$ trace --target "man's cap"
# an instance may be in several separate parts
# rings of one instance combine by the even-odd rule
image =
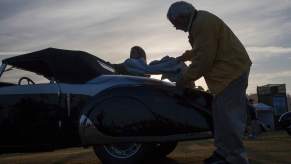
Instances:
[[[180,1],[173,3],[168,10],[167,16],[169,20],[172,20],[176,18],[177,16],[182,15],[187,15],[191,13],[193,13],[193,11],[196,11],[195,7],[191,4],[187,2],[183,1]]]

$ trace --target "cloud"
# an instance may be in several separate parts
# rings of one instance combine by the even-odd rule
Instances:
[[[260,73],[252,74],[251,73],[250,80],[248,91],[250,93],[255,93],[257,86],[260,86],[268,84],[287,84],[286,88],[288,93],[290,93],[291,91],[291,87],[290,83],[291,79],[290,73],[291,75],[291,71],[285,70],[286,71],[281,71],[270,73],[266,72],[264,73]]]
[[[4,59],[18,55],[20,55],[25,53],[27,52],[0,52],[0,63],[1,65],[1,61]]]
[[[291,47],[279,47],[271,46],[269,47],[247,47],[247,50],[252,52],[267,53],[290,53],[291,56]]]
[[[260,47],[255,46],[253,47],[246,47],[247,50],[250,55],[254,61],[255,62],[260,62],[258,63],[264,62],[270,58],[275,57],[290,58],[291,56],[291,47],[278,47],[274,46]]]
[[[253,94],[256,90],[256,87],[262,85],[275,83],[279,83],[279,84],[283,83],[287,84],[287,90],[290,94],[291,90],[291,75],[290,77],[291,69],[291,48],[287,47],[277,47],[271,46],[269,47],[248,47],[247,49],[252,58],[253,62],[250,75],[249,86],[248,92],[252,92]]]
[[[26,52],[0,52],[0,56],[12,56],[19,55],[24,53]]]
[[[132,45],[141,45],[146,51],[150,60],[159,58],[166,55],[177,56],[183,53],[186,49],[190,49],[186,33],[180,31],[176,31],[166,19],[166,12],[171,3],[177,0],[165,0],[161,1],[151,0],[124,0],[120,1],[108,0],[89,0],[85,1],[71,0],[65,0],[61,1],[55,0],[48,1],[30,0],[0,0],[0,53],[0,59],[5,55],[12,55],[16,52],[29,52],[49,47],[54,47],[68,49],[77,49],[89,52],[106,60],[113,62],[120,62],[127,58]],[[250,77],[250,86],[254,86],[264,83],[278,82],[278,79],[286,79],[287,86],[291,86],[291,81],[287,81],[287,73],[282,76],[277,76],[282,72],[291,70],[290,62],[291,24],[291,0],[268,0],[260,1],[246,0],[242,1],[220,0],[213,1],[209,0],[197,1],[199,0],[188,0],[188,2],[193,3],[196,8],[213,12],[226,22],[246,47],[253,62],[252,71]],[[248,92],[255,92],[255,86]],[[276,79],[271,78],[273,75]]]

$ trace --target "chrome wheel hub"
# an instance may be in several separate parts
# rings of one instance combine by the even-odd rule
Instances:
[[[129,158],[135,154],[139,151],[142,145],[140,144],[133,143],[131,144],[121,144],[109,145],[105,145],[104,148],[108,154],[109,154],[113,157],[118,158]]]

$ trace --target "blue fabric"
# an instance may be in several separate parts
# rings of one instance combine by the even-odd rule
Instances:
[[[127,59],[124,63],[125,68],[126,66],[127,71],[133,74],[140,75],[153,75],[162,74],[162,79],[168,79],[173,82],[175,82],[180,79],[180,78],[187,67],[183,62],[178,61],[174,58],[166,56],[160,60],[158,60],[152,61],[148,66],[146,63],[143,59]]]

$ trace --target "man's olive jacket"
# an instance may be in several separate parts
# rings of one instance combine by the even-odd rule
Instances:
[[[231,30],[221,19],[214,15],[206,11],[198,11],[190,27],[189,32],[189,41],[193,49],[183,54],[183,58],[192,62],[187,70],[184,75],[185,80],[196,80],[202,76],[204,76],[206,82],[211,93],[217,94],[223,90],[228,86],[230,82],[237,78],[243,73],[250,69],[252,63],[243,45]]]

